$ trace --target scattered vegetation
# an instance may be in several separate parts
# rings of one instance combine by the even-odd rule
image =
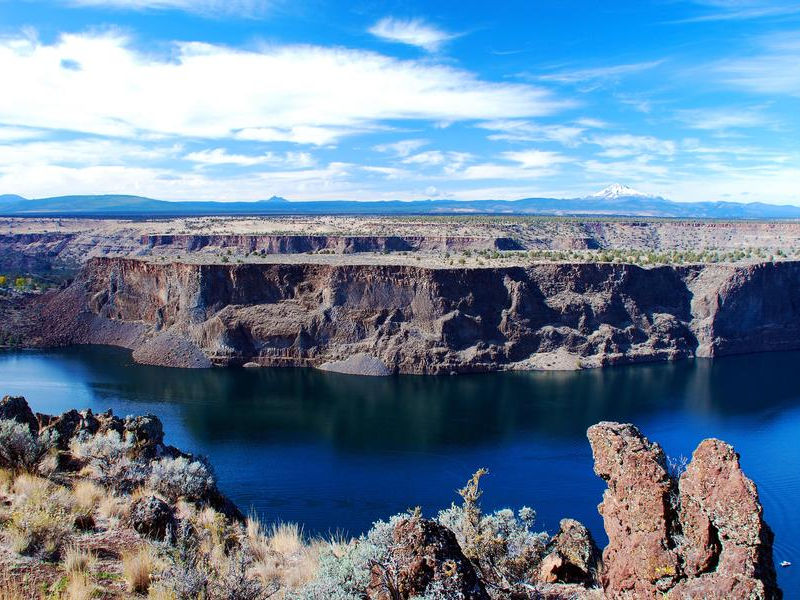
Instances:
[[[85,600],[102,596],[111,589],[152,600],[261,600],[267,598],[313,600],[362,600],[375,564],[389,564],[395,526],[403,520],[420,516],[419,512],[399,514],[386,521],[377,521],[369,532],[356,539],[308,538],[297,525],[285,523],[265,525],[254,515],[241,524],[218,511],[208,502],[215,491],[214,475],[206,462],[179,456],[145,461],[138,454],[138,445],[113,431],[93,435],[81,433],[69,444],[68,456],[84,465],[77,476],[64,478],[64,472],[52,479],[40,475],[43,447],[52,448],[52,439],[40,444],[25,427],[5,427],[13,446],[23,450],[6,453],[7,468],[0,470],[0,497],[6,497],[9,506],[0,519],[0,536],[15,553],[57,562],[47,597],[62,600]],[[486,471],[479,471],[460,492],[463,502],[439,513],[437,521],[454,532],[457,540],[487,586],[501,594],[513,590],[537,568],[548,539],[545,534],[532,532],[535,513],[525,507],[516,514],[509,510],[481,513],[479,482]],[[92,518],[95,530],[131,535],[128,509],[135,499],[155,494],[169,502],[174,512],[174,527],[163,541],[136,535],[137,543],[126,542],[119,547],[120,558],[110,566],[82,541],[89,534],[76,525],[79,516]],[[129,472],[133,463],[148,471],[135,490],[124,492],[110,478],[112,474]],[[425,598],[437,598],[436,585],[431,585]]]
[[[151,466],[151,472],[148,482],[149,487],[158,492],[173,502],[182,497],[191,500],[197,500],[205,497],[216,487],[215,479],[210,465],[206,461],[195,460],[191,461],[184,457],[166,458],[153,462]]]
[[[145,545],[128,554],[123,555],[122,560],[123,575],[127,586],[128,591],[136,593],[146,593],[150,585],[152,579],[157,570],[158,564],[157,558],[153,548]]]
[[[19,470],[31,470],[39,463],[43,456],[53,448],[57,437],[52,431],[36,436],[32,435],[29,427],[13,420],[0,420],[0,467]]]

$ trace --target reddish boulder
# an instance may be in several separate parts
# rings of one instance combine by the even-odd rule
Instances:
[[[675,519],[670,502],[674,487],[666,466],[665,456],[660,446],[651,442],[632,425],[609,422],[602,422],[589,428],[587,433],[595,460],[595,473],[609,484],[599,508],[610,543],[603,552],[604,569],[600,580],[608,595],[613,597],[628,595],[632,597],[650,598],[671,588],[679,575],[679,559],[670,541]]]
[[[601,579],[607,598],[651,598],[663,596],[678,599],[711,599],[745,598],[749,600],[777,600],[783,596],[777,585],[772,553],[773,534],[764,521],[755,484],[742,473],[738,456],[730,445],[715,439],[705,440],[699,445],[678,483],[673,480],[666,469],[663,451],[657,444],[650,443],[634,426],[614,423],[601,423],[590,428],[588,434],[595,460],[595,472],[609,483],[600,508],[610,543],[604,551]]]
[[[370,600],[395,600],[424,595],[429,585],[435,582],[439,583],[447,598],[461,598],[465,600],[490,600],[471,563],[464,555],[452,531],[432,520],[415,517],[398,522],[393,531],[393,542],[387,564],[377,564],[372,567],[370,583],[366,593]]]
[[[680,478],[680,506],[679,515],[684,541],[679,548],[683,558],[684,570],[688,579],[675,588],[673,593],[676,597],[779,598],[772,552],[773,534],[762,518],[762,511],[755,484],[743,474],[739,464],[739,456],[729,444],[715,439],[707,439],[702,442],[694,452],[692,460]]]
[[[560,529],[551,542],[549,554],[543,559],[540,569],[540,580],[546,583],[575,583],[589,586],[597,584],[598,569],[600,552],[587,528],[578,521],[571,519],[563,519],[560,523]]]

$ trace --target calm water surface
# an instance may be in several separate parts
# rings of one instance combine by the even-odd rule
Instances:
[[[311,533],[361,533],[372,521],[418,505],[429,515],[458,499],[454,492],[481,465],[489,469],[483,501],[485,508],[531,506],[537,510],[539,527],[554,531],[562,517],[571,516],[588,524],[602,545],[605,539],[597,509],[605,485],[594,474],[585,428],[601,419],[633,422],[672,456],[689,456],[701,439],[712,436],[731,442],[741,454],[744,471],[758,483],[766,518],[776,532],[776,561],[793,561],[794,567],[778,570],[787,598],[800,597],[800,520],[796,506],[800,498],[800,353],[777,353],[567,373],[507,373],[475,376],[366,378],[300,369],[221,370],[190,371],[136,365],[126,351],[103,346],[54,351],[0,353],[0,394],[25,395],[36,412],[59,413],[73,407],[112,408],[118,415],[152,413],[163,419],[168,443],[211,457],[222,489],[241,507],[257,511],[264,519],[297,521]]]

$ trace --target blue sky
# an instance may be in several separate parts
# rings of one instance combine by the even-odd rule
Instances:
[[[587,195],[615,181],[680,201],[719,200],[800,203],[800,3],[759,0],[573,0],[478,2],[274,0],[0,0],[0,192],[36,197],[78,193],[132,193],[167,199],[249,200],[278,195],[291,199],[361,199],[573,197]]]

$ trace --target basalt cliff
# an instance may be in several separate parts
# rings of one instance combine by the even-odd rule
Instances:
[[[122,258],[91,258],[70,285],[37,298],[28,307],[29,343],[43,345],[87,343],[111,344],[133,349],[135,359],[144,363],[184,367],[207,367],[213,365],[310,366],[345,372],[371,374],[412,373],[437,374],[513,369],[570,369],[800,347],[800,263],[790,261],[744,265],[705,265],[644,268],[625,264],[570,263],[490,268],[427,268],[399,265],[274,264],[198,264]]]

